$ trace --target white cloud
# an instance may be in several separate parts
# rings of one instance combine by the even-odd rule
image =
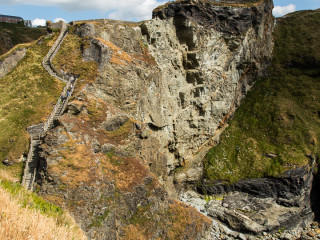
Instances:
[[[45,0],[47,1],[39,0],[7,0],[1,1],[1,2],[13,4],[26,4],[42,6],[56,6],[68,11],[71,12],[90,10],[97,10],[104,14],[108,14],[108,18],[113,18],[125,20],[130,20],[135,19],[139,20],[151,18],[152,10],[158,6],[168,1],[164,1],[159,2],[156,0],[92,0],[88,1],[70,0]],[[99,18],[99,16],[96,17]]]
[[[35,18],[37,19],[33,19],[32,22],[32,26],[45,26],[46,24],[46,20],[44,19]]]
[[[296,11],[296,5],[292,4],[288,4],[290,5],[282,6],[275,6],[273,10],[273,15],[276,17],[280,17],[286,14]]]
[[[52,21],[55,23],[59,22],[60,21],[67,22],[65,19],[61,18],[56,18]]]

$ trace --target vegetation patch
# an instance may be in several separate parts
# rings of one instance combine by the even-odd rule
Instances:
[[[320,17],[319,10],[297,12],[279,21],[274,33],[275,45],[273,62],[270,68],[270,77],[258,80],[253,88],[248,94],[236,112],[228,127],[222,135],[220,143],[209,151],[204,160],[205,172],[205,177],[214,180],[224,179],[231,183],[236,182],[241,179],[269,176],[278,176],[287,170],[308,164],[309,160],[306,155],[319,153],[320,118],[320,51],[318,46]]]
[[[101,227],[103,225],[103,221],[106,219],[110,212],[110,211],[108,208],[107,211],[106,209],[102,215],[98,215],[96,216],[92,219],[92,223],[88,226],[88,228],[95,227]]]
[[[58,98],[64,84],[50,76],[41,65],[43,58],[49,50],[50,46],[57,36],[53,36],[43,40],[42,44],[33,43],[27,51],[26,55],[10,73],[0,79],[0,159],[16,160],[24,153],[28,153],[29,142],[26,127],[46,121],[46,117],[49,116],[52,109]]]
[[[44,27],[32,28],[27,27],[22,23],[15,24],[13,23],[5,23],[1,22],[0,25],[0,55],[1,55],[9,51],[10,49],[19,44],[24,43],[32,42],[37,39],[46,34],[46,28]]]
[[[118,128],[116,130],[112,131],[104,131],[104,135],[112,142],[119,142],[128,138],[129,134],[132,132],[133,128],[134,121],[131,119],[130,119]]]
[[[161,234],[159,239],[196,239],[200,232],[209,227],[211,223],[209,219],[199,213],[193,208],[177,201],[172,201],[166,210],[165,209],[156,211],[152,210],[152,204],[138,207],[138,208],[134,215],[130,218],[128,227],[124,229],[124,239],[150,239],[154,238],[154,229],[161,229],[165,230]]]
[[[5,239],[14,239],[21,240],[28,236],[29,238],[38,239],[87,239],[83,233],[72,218],[59,207],[47,202],[37,195],[22,188],[19,184],[11,182],[3,178],[2,173],[0,176],[0,211],[1,217],[0,232],[0,236]]]
[[[58,175],[63,184],[68,185],[68,188],[72,189],[73,188],[84,182],[88,183],[99,173],[93,173],[92,168],[95,164],[93,157],[90,153],[85,144],[76,144],[76,141],[70,140],[64,144],[63,150],[59,150],[59,155],[63,157],[57,164],[50,165],[47,170],[57,175]]]
[[[88,39],[82,38],[76,35],[68,34],[65,38],[57,54],[53,60],[53,64],[58,70],[62,70],[65,72],[74,74],[78,75],[81,80],[77,82],[77,91],[79,91],[85,83],[91,83],[95,80],[98,75],[98,63],[94,61],[84,61],[81,49],[86,47],[90,44]]]

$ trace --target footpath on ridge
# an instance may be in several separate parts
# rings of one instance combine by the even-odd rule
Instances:
[[[74,90],[77,79],[72,76],[67,76],[57,71],[52,63],[53,59],[57,53],[64,39],[68,33],[68,25],[64,23],[63,24],[58,38],[50,49],[48,53],[43,60],[42,65],[50,75],[57,79],[66,83],[66,85],[63,90],[58,100],[46,122],[31,126],[27,128],[27,132],[29,133],[30,137],[30,146],[29,151],[26,162],[22,181],[22,185],[29,190],[33,191],[34,182],[39,176],[38,172],[41,167],[40,164],[39,147],[41,143],[41,139],[45,136],[48,130],[53,126],[54,122],[65,110],[68,102]]]

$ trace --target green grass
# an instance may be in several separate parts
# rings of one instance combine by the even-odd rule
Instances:
[[[22,180],[23,171],[24,167],[24,162],[20,162],[9,166],[5,166],[4,164],[0,163],[0,170],[4,170],[5,171],[11,176],[20,180]]]
[[[233,119],[229,122],[229,126],[222,135],[220,143],[209,151],[204,159],[205,177],[214,180],[225,180],[230,183],[236,182],[241,179],[269,176],[278,176],[286,170],[307,164],[309,160],[305,154],[319,154],[320,120],[320,51],[318,43],[320,36],[319,26],[320,22],[320,11],[304,11],[292,14],[278,23],[274,33],[275,42],[274,59],[270,69],[270,77],[258,80],[253,88],[248,94],[236,112]],[[271,158],[269,154],[275,154]]]
[[[15,198],[19,199],[19,204],[20,202],[21,207],[26,208],[34,209],[38,210],[41,214],[57,219],[58,224],[61,225],[69,226],[73,223],[69,222],[69,221],[65,215],[64,210],[59,207],[53,204],[48,202],[36,194],[31,192],[27,191],[17,183],[13,183],[9,181],[4,180],[0,180],[0,185],[5,189]]]
[[[93,82],[96,78],[98,74],[98,64],[94,61],[84,61],[83,58],[81,48],[87,48],[90,44],[89,40],[81,38],[77,35],[73,35],[74,27],[71,27],[70,32],[64,40],[59,51],[56,56],[53,60],[53,63],[58,70],[62,69],[67,72],[79,75],[79,79],[84,79],[85,82],[78,81],[76,91],[81,88],[82,85]]]
[[[110,211],[108,208],[107,211],[106,209],[102,215],[98,215],[91,219],[92,223],[88,226],[88,228],[95,227],[101,227],[103,225],[103,221],[106,219],[110,212]]]
[[[1,79],[0,77],[0,159],[4,159],[15,160],[23,154],[28,152],[29,143],[26,127],[45,121],[47,116],[49,116],[54,104],[58,98],[63,87],[63,84],[56,80],[47,73],[41,65],[42,59],[47,53],[51,45],[56,37],[52,37],[43,41],[41,45],[33,43],[27,51],[26,55],[17,65],[14,70]]]
[[[36,28],[29,28],[20,23],[19,24],[7,23],[0,23],[0,37],[9,37],[10,41],[11,41],[12,47],[18,44],[23,43],[31,42],[46,34],[46,28],[42,27]],[[10,50],[10,48],[0,41],[0,55],[4,54],[5,53]]]

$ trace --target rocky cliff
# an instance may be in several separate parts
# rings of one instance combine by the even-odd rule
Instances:
[[[159,177],[169,183],[173,181],[179,184],[186,182],[194,182],[200,179],[202,174],[201,161],[199,161],[206,150],[217,138],[229,117],[233,114],[242,99],[253,84],[255,79],[264,74],[272,54],[272,31],[274,24],[271,12],[273,5],[271,1],[265,1],[250,7],[245,4],[236,7],[216,5],[211,1],[176,1],[153,11],[154,20],[143,24],[141,29],[149,45],[149,50],[154,57],[161,71],[161,78],[151,86],[138,103],[138,118],[150,126],[152,133],[161,143],[160,152],[166,157],[166,173]],[[176,168],[184,169],[175,173]]]
[[[77,87],[65,113],[58,120],[43,141],[41,154],[46,168],[39,182],[39,192],[48,199],[65,207],[72,212],[91,238],[106,239],[124,238],[145,239],[167,238],[172,239],[209,239],[211,220],[200,214],[194,209],[172,199],[186,184],[199,181],[202,174],[202,158],[208,148],[214,143],[239,104],[258,76],[263,76],[271,58],[273,44],[271,35],[274,24],[271,12],[273,6],[272,1],[246,2],[234,5],[218,3],[211,1],[176,1],[155,10],[153,20],[140,23],[105,20],[86,22],[74,22],[53,62],[58,71],[79,75]]]

